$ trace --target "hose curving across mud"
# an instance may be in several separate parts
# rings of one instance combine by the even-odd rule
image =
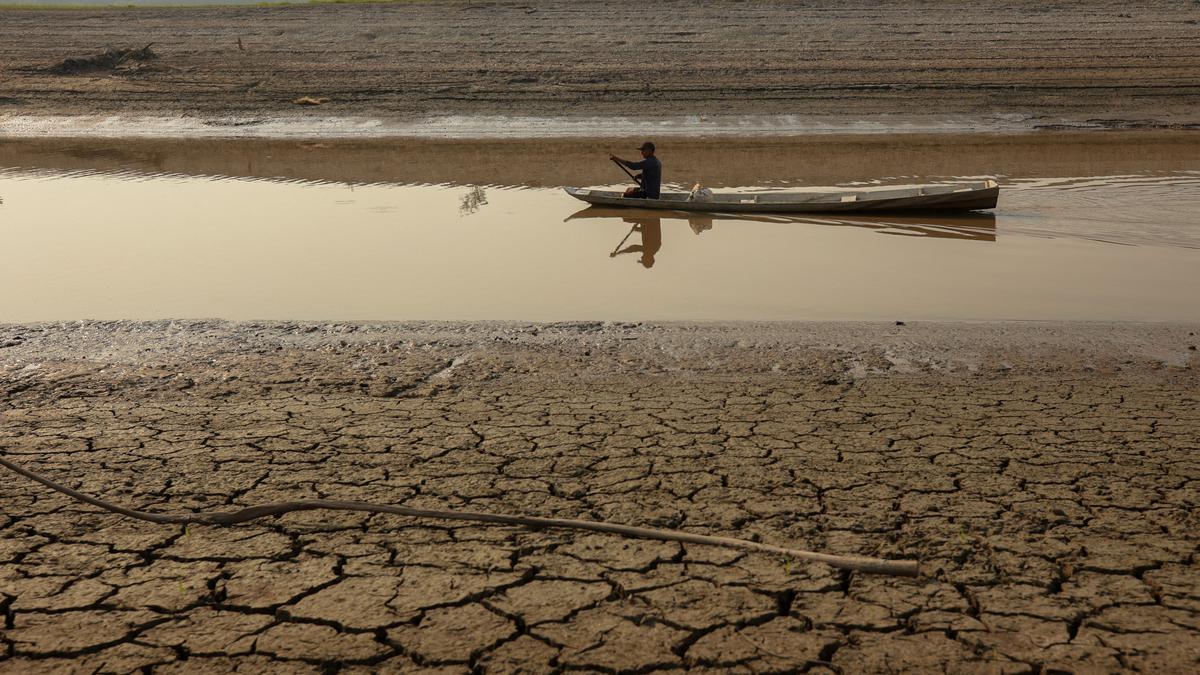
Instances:
[[[775,546],[736,538],[701,535],[675,530],[646,528],[593,521],[460,511],[420,509],[396,505],[382,505],[363,502],[320,499],[273,503],[248,507],[237,511],[172,514],[157,514],[126,508],[82,493],[15,464],[0,456],[0,465],[10,470],[79,501],[131,518],[158,524],[231,525],[291,512],[313,510],[333,510],[396,514],[408,517],[479,522],[513,525],[535,528],[555,528],[594,531],[636,538],[707,545],[770,553],[797,560],[823,563],[836,568],[867,573],[914,577],[919,576],[919,562],[909,560],[893,560],[854,556],[843,556]]]

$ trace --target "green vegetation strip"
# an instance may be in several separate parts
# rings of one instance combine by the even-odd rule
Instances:
[[[426,0],[279,0],[281,1],[218,3],[192,3],[171,4],[167,3],[125,4],[117,2],[105,4],[49,4],[27,3],[0,3],[0,11],[12,10],[31,11],[129,10],[153,10],[176,9],[180,10],[242,8],[262,8],[349,4],[413,4],[430,1]]]

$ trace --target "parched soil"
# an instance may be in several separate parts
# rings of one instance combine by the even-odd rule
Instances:
[[[160,322],[0,326],[0,450],[7,458],[105,499],[154,511],[191,511],[315,497],[605,520],[743,537],[837,553],[920,558],[921,579],[863,576],[756,554],[589,534],[315,511],[228,528],[157,526],[105,514],[9,474],[0,482],[0,672],[306,672],[702,671],[855,673],[905,670],[1002,673],[1115,672],[1191,673],[1200,665],[1200,462],[1199,325],[911,324],[687,325],[347,324]]]
[[[51,11],[3,11],[0,58],[0,114],[205,116],[366,116],[401,119],[433,115],[629,116],[788,115],[847,124],[866,119],[898,124],[907,118],[975,120],[1029,127],[1196,127],[1200,122],[1200,4],[1171,0],[1131,3],[1120,0],[1048,4],[1037,0],[916,2],[728,2],[721,0],[650,2],[607,0],[599,2],[409,2],[305,7]],[[110,48],[139,48],[151,43],[159,59],[107,71],[65,75],[52,68],[69,58],[87,58]],[[324,105],[300,107],[293,102],[302,97],[329,100]]]

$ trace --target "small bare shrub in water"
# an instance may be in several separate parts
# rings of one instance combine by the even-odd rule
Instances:
[[[474,213],[482,206],[488,204],[485,190],[480,186],[474,186],[471,190],[462,197],[460,204],[460,215],[468,215]]]

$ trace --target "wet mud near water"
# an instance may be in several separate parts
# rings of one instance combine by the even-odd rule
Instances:
[[[655,138],[652,130],[638,137],[496,140],[370,139],[366,140],[168,139],[0,139],[0,167],[109,174],[206,176],[354,184],[424,184],[537,188],[601,184],[625,178],[607,159],[609,154],[632,158],[646,137],[658,141],[658,153],[665,165],[664,180],[688,186],[697,181],[711,187],[835,185],[865,180],[973,176],[1028,178],[1107,176],[1136,173],[1200,170],[1200,133],[1156,131],[976,134],[813,135],[781,138]]]

